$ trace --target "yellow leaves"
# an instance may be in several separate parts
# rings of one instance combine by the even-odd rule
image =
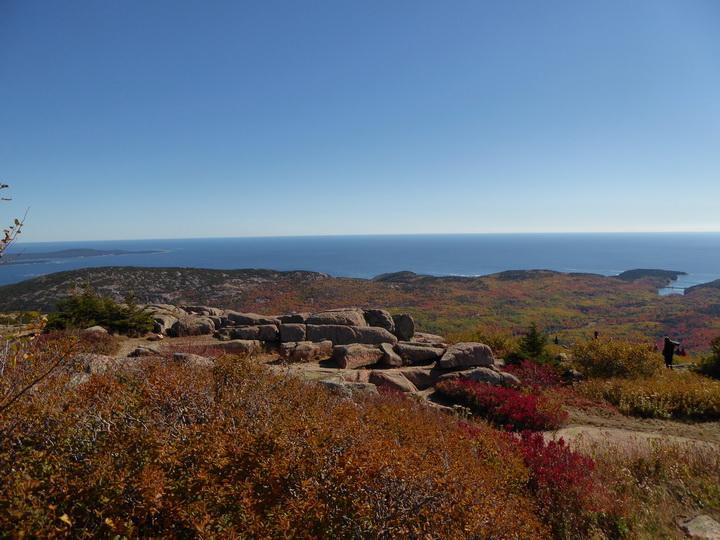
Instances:
[[[72,522],[67,514],[68,513],[63,514],[63,515],[58,518],[65,523],[70,526],[72,526]]]
[[[628,380],[614,378],[603,381],[589,380],[578,388],[583,394],[605,400],[617,406],[626,414],[658,418],[669,418],[673,416],[682,416],[703,419],[720,419],[720,382],[708,379],[695,373],[675,370],[667,370],[654,377]]]

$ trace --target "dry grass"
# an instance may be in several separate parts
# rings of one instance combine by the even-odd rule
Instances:
[[[710,379],[692,372],[673,370],[663,370],[653,377],[630,379],[615,378],[609,379],[592,379],[577,388],[584,394],[591,397],[605,400],[616,406],[623,414],[664,419],[677,418],[703,420],[720,420],[720,381]]]
[[[672,538],[686,538],[677,525],[681,522],[701,514],[706,514],[720,521],[720,488],[716,480],[720,477],[720,453],[718,445],[672,442],[662,439],[654,439],[623,444],[616,439],[601,440],[580,438],[573,441],[573,447],[594,459],[597,478],[611,491],[629,516],[629,537],[641,539]]]

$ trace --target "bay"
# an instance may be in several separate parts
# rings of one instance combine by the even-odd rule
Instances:
[[[537,234],[384,235],[362,236],[262,237],[229,238],[17,243],[6,256],[23,252],[23,258],[0,266],[0,286],[55,272],[98,266],[185,267],[219,269],[263,268],[282,271],[305,270],[325,273],[336,277],[371,278],[381,274],[407,270],[420,274],[439,276],[482,276],[508,270],[544,269],[565,272],[593,273],[610,276],[635,268],[648,268],[687,272],[662,293],[681,292],[685,287],[720,279],[720,233],[603,233]],[[50,259],[34,261],[31,255],[78,249],[115,250],[152,253],[132,253]]]

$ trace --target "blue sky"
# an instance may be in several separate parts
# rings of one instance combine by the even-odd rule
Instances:
[[[7,222],[29,208],[23,241],[348,234],[616,231],[720,231],[720,3],[713,0],[483,1],[279,1],[0,0],[0,182],[10,184],[2,214]]]

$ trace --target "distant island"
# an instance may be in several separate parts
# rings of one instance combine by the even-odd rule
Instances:
[[[148,254],[163,252],[159,250],[132,251],[124,250],[107,250],[85,249],[68,249],[49,252],[29,253],[19,253],[12,256],[7,264],[37,264],[46,262],[50,259],[58,259],[77,258],[94,257],[111,255]]]

